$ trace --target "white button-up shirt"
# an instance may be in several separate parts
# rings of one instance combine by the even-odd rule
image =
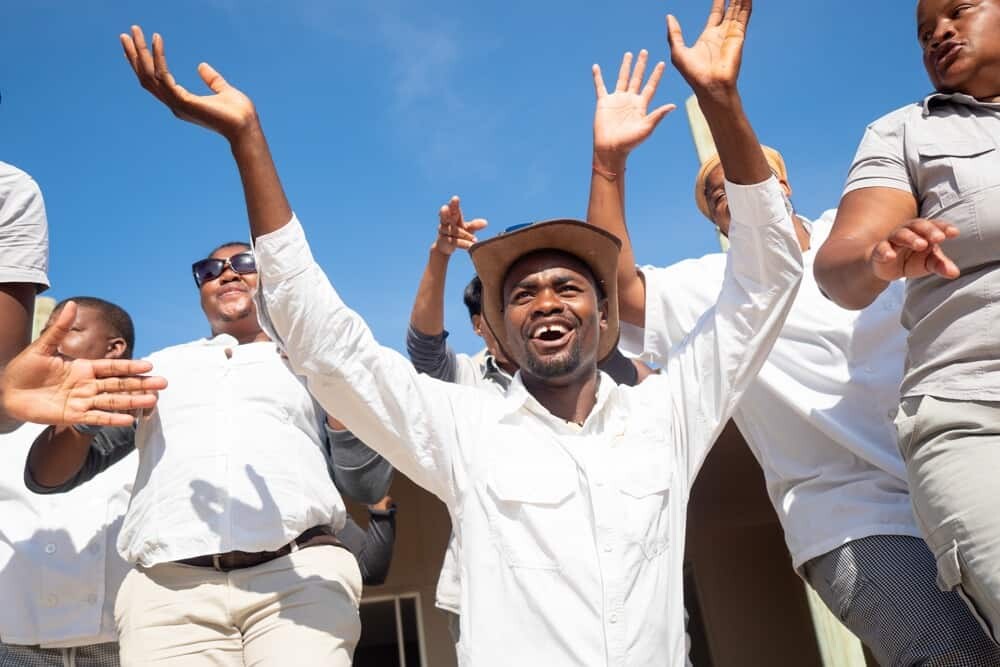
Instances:
[[[315,525],[328,524],[338,531],[344,524],[346,508],[329,474],[325,446],[324,413],[311,398],[302,381],[291,372],[271,341],[239,345],[233,336],[221,335],[161,350],[148,357],[159,375],[166,377],[170,386],[160,393],[157,408],[152,417],[142,421],[135,437],[140,463],[133,497],[117,544],[126,560],[146,566],[192,557],[238,550],[252,552],[275,550]]]
[[[795,568],[850,541],[874,535],[920,535],[912,513],[905,469],[897,447],[893,421],[905,356],[906,333],[899,321],[904,291],[902,281],[894,282],[871,306],[859,312],[842,309],[822,295],[812,273],[814,257],[831,230],[836,211],[830,211],[813,225],[809,250],[804,253],[804,275],[801,287],[779,337],[758,377],[748,388],[733,418],[763,469],[769,495],[781,523]],[[672,347],[697,326],[700,317],[713,305],[724,280],[726,254],[719,253],[661,268],[643,267],[646,289],[645,336],[623,335],[623,345],[654,363],[663,363]]]
[[[32,443],[45,427],[27,423],[11,434],[0,435],[0,590],[4,601],[0,606],[0,641],[11,644],[34,645],[52,648],[88,645],[116,640],[113,610],[116,593],[130,566],[115,552],[115,542],[128,501],[135,474],[137,457],[133,454],[118,462],[103,474],[81,487],[64,494],[36,495],[27,489],[23,480],[26,458]]]
[[[446,502],[461,543],[461,640],[458,650],[461,665],[685,665],[682,563],[686,506],[693,477],[746,385],[763,362],[789,308],[801,274],[801,256],[777,183],[772,179],[759,187],[730,187],[735,252],[718,306],[668,358],[663,373],[634,388],[620,387],[602,373],[596,404],[581,428],[554,417],[527,392],[518,374],[504,397],[418,375],[406,358],[376,342],[362,319],[344,305],[311,254],[298,220],[257,239],[260,317],[285,348],[295,370],[305,375],[311,392],[369,446],[386,456],[398,470]]]

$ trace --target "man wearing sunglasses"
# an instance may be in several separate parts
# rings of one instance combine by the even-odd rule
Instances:
[[[361,630],[357,609],[363,584],[356,559],[335,536],[347,519],[340,490],[369,505],[384,497],[393,473],[390,465],[346,432],[331,433],[324,413],[260,326],[252,294],[259,281],[249,244],[230,241],[191,266],[212,337],[160,350],[149,357],[171,385],[160,395],[157,410],[141,421],[131,439],[69,430],[38,440],[32,450],[26,477],[36,492],[63,492],[85,482],[120,458],[123,449],[139,449],[139,471],[117,545],[122,555],[136,566],[123,583],[115,609],[123,666],[176,660],[180,664],[349,664]]]

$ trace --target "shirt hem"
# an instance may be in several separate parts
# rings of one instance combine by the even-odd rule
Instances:
[[[914,537],[924,539],[916,525],[896,524],[876,524],[853,530],[848,534],[822,542],[809,549],[803,549],[793,556],[793,567],[798,575],[805,579],[803,568],[809,562],[851,542],[879,535]]]

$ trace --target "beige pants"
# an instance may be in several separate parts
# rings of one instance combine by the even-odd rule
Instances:
[[[912,503],[918,524],[936,560],[939,588],[958,591],[993,640],[1000,641],[1000,403],[946,400],[928,396],[904,398],[896,419],[900,450],[906,464]]]
[[[223,573],[212,569],[169,563],[131,570],[122,584],[116,602],[115,615],[119,634],[123,667],[163,664],[186,667],[215,665],[240,667],[310,665],[349,666],[360,634],[358,606],[363,588],[356,559],[345,549],[332,546],[314,546],[255,567]]]

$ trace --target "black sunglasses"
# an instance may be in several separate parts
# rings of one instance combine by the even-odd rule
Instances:
[[[238,274],[249,274],[257,271],[254,255],[250,250],[233,255],[227,259],[209,258],[200,260],[192,264],[192,271],[195,283],[200,288],[204,283],[218,278],[228,267]]]

